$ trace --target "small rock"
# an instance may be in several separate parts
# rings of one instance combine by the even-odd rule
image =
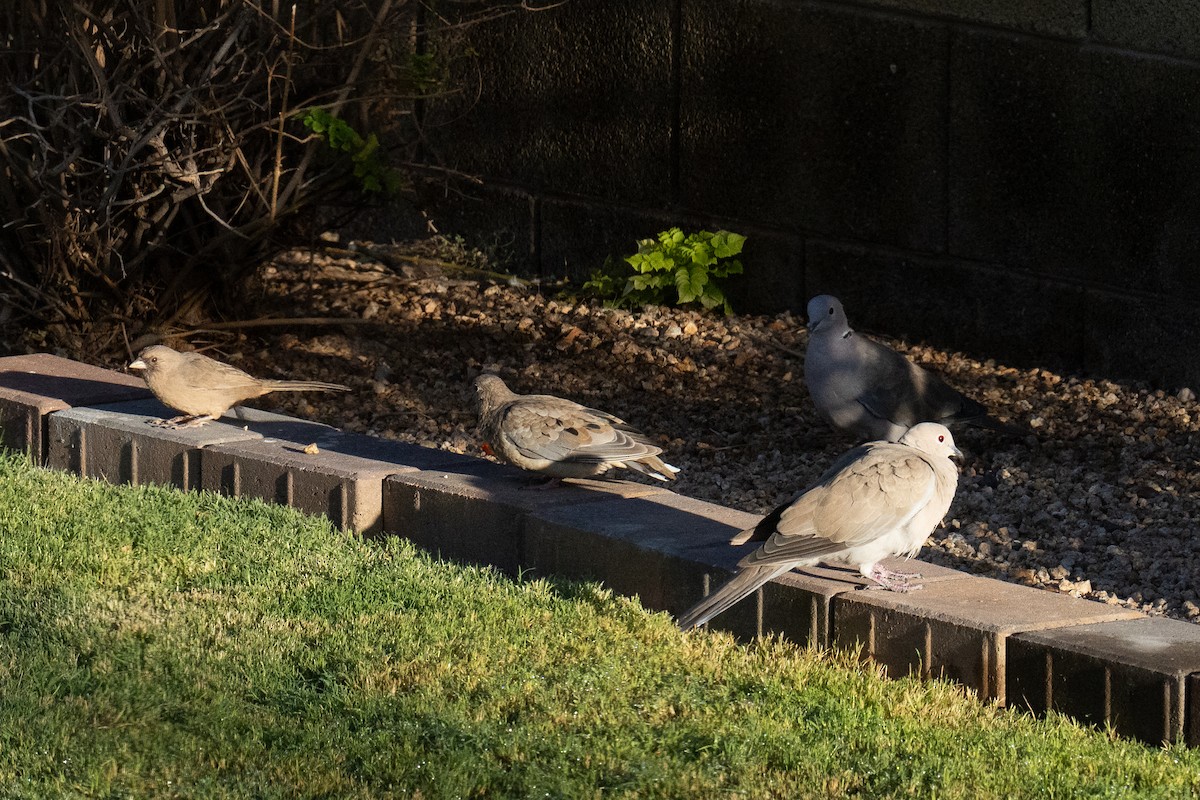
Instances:
[[[1011,577],[1017,581],[1023,583],[1034,583],[1036,580],[1036,576],[1033,570],[1026,568],[1019,568],[1010,572]]]

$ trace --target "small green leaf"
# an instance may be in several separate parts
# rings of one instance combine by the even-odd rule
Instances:
[[[726,314],[732,313],[732,308],[715,280],[743,272],[742,262],[729,257],[740,252],[746,237],[726,231],[701,231],[685,234],[678,226],[657,233],[655,238],[638,240],[636,254],[606,260],[604,270],[596,271],[583,287],[605,299],[606,304],[618,307],[636,308],[668,302],[667,293],[674,286],[678,304],[698,302],[707,309],[722,307]]]
[[[730,275],[742,274],[743,268],[740,260],[734,259],[724,261],[720,261],[710,270],[710,274],[714,277],[726,277]]]
[[[691,246],[690,251],[691,260],[696,264],[704,267],[708,267],[716,263],[717,259],[712,248],[708,243],[700,241]]]
[[[722,230],[712,235],[711,241],[716,255],[720,258],[727,258],[731,256],[739,254],[742,250],[746,237],[732,232]]]
[[[659,241],[670,248],[677,246],[684,241],[684,235],[679,227],[673,227],[659,234]]]
[[[728,305],[721,288],[710,282],[705,286],[704,291],[699,299],[704,308],[710,309],[723,304]]]
[[[680,304],[691,302],[701,296],[708,281],[707,271],[702,266],[694,265],[688,266],[684,265],[675,272],[675,282]]]
[[[654,271],[658,272],[665,271],[671,271],[675,266],[674,261],[661,251],[654,251],[647,254],[644,264],[647,271]]]
[[[672,277],[668,274],[664,273],[652,273],[632,276],[629,280],[634,289],[639,290],[661,289],[670,285],[673,281]]]

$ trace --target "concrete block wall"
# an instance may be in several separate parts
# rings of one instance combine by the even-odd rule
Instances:
[[[638,597],[646,608],[679,614],[727,578],[746,549],[729,547],[728,539],[759,520],[753,515],[675,494],[663,486],[617,481],[579,480],[549,492],[521,491],[529,479],[515,469],[465,456],[354,434],[305,420],[243,408],[201,428],[174,430],[147,424],[170,413],[124,375],[49,356],[0,358],[0,441],[47,466],[114,483],[156,484],[259,498],[327,516],[339,527],[365,534],[403,536],[442,558],[493,566],[510,573],[600,581],[619,593]],[[1041,712],[1055,710],[1151,743],[1182,741],[1200,747],[1200,626],[984,578],[929,564],[892,559],[888,567],[921,571],[923,590],[906,594],[864,590],[855,570],[824,565],[792,572],[770,583],[710,624],[744,638],[776,633],[813,646],[848,648],[883,666],[888,674],[944,678],[958,682],[986,700]]]
[[[919,339],[1018,364],[1150,380],[1166,386],[1200,385],[1200,362],[1187,356],[1200,331],[1200,147],[1200,4],[1156,0],[1134,4],[1110,0],[1045,0],[1010,3],[953,0],[570,0],[533,13],[515,13],[471,29],[466,44],[479,57],[460,61],[465,92],[425,104],[426,164],[480,175],[483,186],[464,186],[468,200],[439,186],[427,209],[441,229],[482,243],[503,241],[527,272],[584,278],[610,254],[632,253],[634,241],[671,225],[725,227],[749,234],[745,276],[732,294],[741,311],[802,310],[806,298],[821,291],[840,294],[858,327]],[[374,229],[374,235],[406,234],[399,223]]]

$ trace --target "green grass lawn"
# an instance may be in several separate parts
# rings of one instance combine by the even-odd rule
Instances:
[[[1200,793],[1200,755],[1180,748],[1149,748],[1080,728],[1062,719],[1042,721],[985,707],[948,685],[882,680],[848,658],[808,652],[775,642],[745,648],[723,635],[679,634],[670,619],[592,585],[539,581],[515,583],[487,570],[439,564],[400,541],[367,542],[336,532],[327,522],[263,504],[150,488],[115,487],[27,467],[18,458],[0,457],[0,798],[315,797],[563,797],[1185,797]]]

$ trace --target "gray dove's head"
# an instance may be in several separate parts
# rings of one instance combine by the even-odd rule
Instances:
[[[485,373],[478,376],[474,381],[480,413],[486,413],[515,396],[499,376],[489,373]]]
[[[849,329],[848,322],[842,305],[838,299],[829,295],[819,295],[810,300],[807,307],[808,328],[811,334],[819,329],[839,335]]]
[[[943,456],[947,458],[963,457],[961,451],[955,446],[952,434],[949,429],[939,423],[923,422],[912,427],[900,438],[899,443],[914,447],[931,456]]]
[[[163,345],[155,345],[143,349],[139,354],[137,359],[128,365],[128,369],[137,370],[144,370],[147,375],[160,371],[166,372],[183,359],[183,354]]]

